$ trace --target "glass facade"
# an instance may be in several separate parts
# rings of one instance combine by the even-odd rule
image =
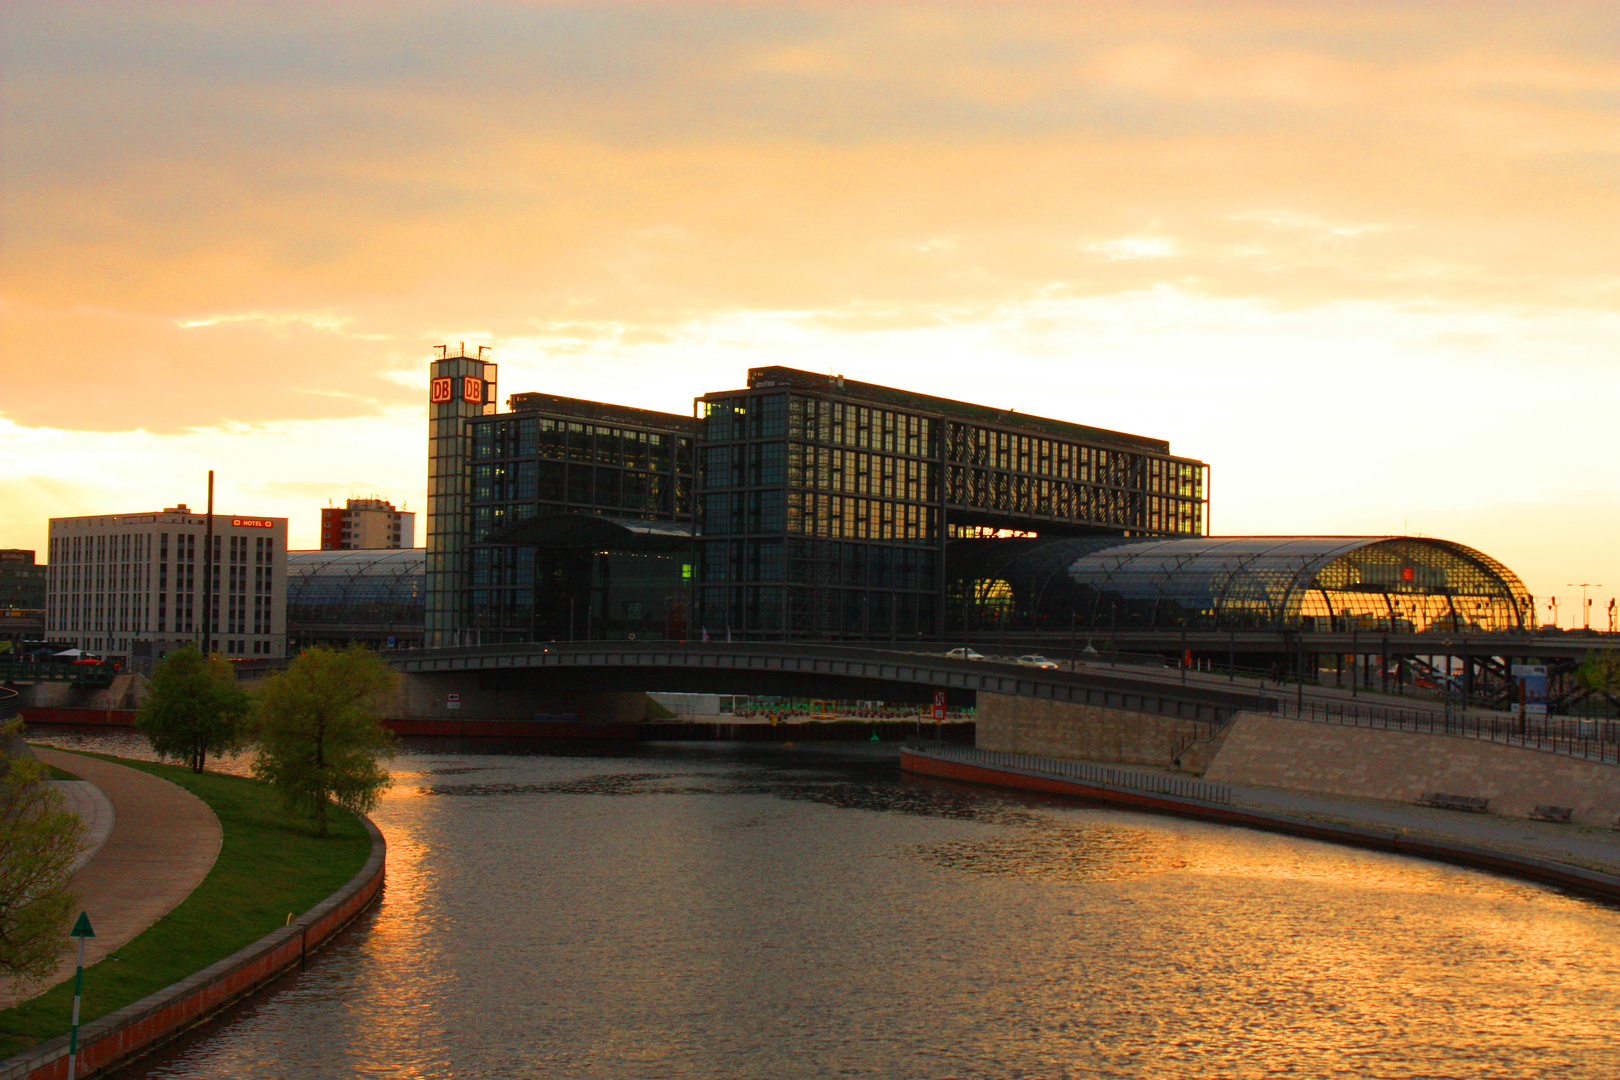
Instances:
[[[432,365],[429,389],[429,443],[427,547],[427,595],[425,637],[428,647],[444,647],[468,642],[464,600],[468,589],[471,540],[474,534],[470,503],[472,478],[469,467],[471,430],[470,421],[495,411],[497,365],[483,359],[483,348],[468,356],[463,345],[453,355],[446,345]]]
[[[1064,630],[1073,623],[1083,629],[1156,628],[1289,629],[1311,631],[1475,632],[1514,631],[1532,628],[1534,615],[1528,590],[1509,568],[1477,550],[1446,540],[1405,537],[1208,537],[1183,539],[976,540],[952,546],[949,603],[952,627]]]
[[[946,548],[953,540],[981,535],[1136,536],[1198,535],[1203,526],[1204,464],[1172,455],[1163,441],[777,367],[751,369],[747,389],[707,394],[688,417],[536,393],[514,394],[505,413],[490,410],[488,381],[481,411],[437,397],[429,473],[428,644],[721,633],[736,640],[876,640],[938,637],[947,623]],[[461,379],[473,358],[451,356],[434,364],[435,387],[445,371]],[[616,523],[596,531],[568,524],[581,518]]]
[[[513,395],[509,412],[469,421],[469,578],[464,600],[466,640],[481,642],[684,636],[691,561],[693,420],[688,417],[534,393]],[[597,530],[562,524],[582,517],[616,523]]]
[[[948,619],[944,580],[947,545],[953,538],[1008,532],[1126,536],[1201,533],[1203,520],[1203,463],[1170,455],[1164,442],[784,368],[751,369],[748,389],[707,395],[702,399],[699,462],[698,620],[711,630],[764,639],[889,639],[939,636]]]
[[[426,549],[288,551],[287,562],[287,621],[289,642],[296,648],[314,645],[342,646],[359,641],[378,648],[421,647],[426,615]]]

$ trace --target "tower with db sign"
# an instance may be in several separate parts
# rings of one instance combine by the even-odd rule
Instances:
[[[287,648],[285,619],[287,518],[213,514],[210,575],[209,516],[179,503],[162,511],[50,519],[46,609],[46,636],[104,658],[125,658],[136,671],[146,671],[173,647],[207,640],[211,651],[241,659],[283,656]]]
[[[470,445],[470,420],[496,411],[497,365],[483,358],[487,349],[481,346],[469,355],[463,342],[454,350],[443,344],[431,366],[429,386],[429,455],[427,489],[427,584],[425,640],[430,647],[457,644],[464,628],[460,613],[469,578],[471,533],[469,499],[471,494]]]

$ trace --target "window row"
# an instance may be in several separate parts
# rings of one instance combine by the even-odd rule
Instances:
[[[560,509],[564,507],[627,512],[637,516],[652,514],[663,516],[675,515],[686,509],[690,480],[654,472],[550,462],[521,461],[498,464],[481,464],[474,467],[472,502],[481,503],[534,500]]]
[[[939,510],[935,506],[910,502],[887,501],[876,498],[792,491],[788,493],[786,524],[788,533],[833,539],[875,540],[912,544],[925,544],[939,535]]]

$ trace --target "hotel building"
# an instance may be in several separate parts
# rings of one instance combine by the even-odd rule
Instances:
[[[129,657],[138,671],[180,644],[196,643],[228,657],[284,656],[287,518],[213,515],[211,553],[208,517],[182,504],[156,512],[50,519],[45,629],[48,637],[106,657]]]

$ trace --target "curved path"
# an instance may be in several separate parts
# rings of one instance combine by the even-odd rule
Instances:
[[[205,803],[180,787],[141,771],[99,759],[36,746],[32,752],[42,761],[75,774],[87,783],[62,783],[61,789],[86,823],[90,851],[70,880],[96,935],[86,941],[86,967],[111,954],[181,903],[207,875],[219,853],[222,835],[218,819]],[[17,995],[0,984],[0,1009],[7,1008],[73,976],[77,954],[70,950],[50,979]]]

